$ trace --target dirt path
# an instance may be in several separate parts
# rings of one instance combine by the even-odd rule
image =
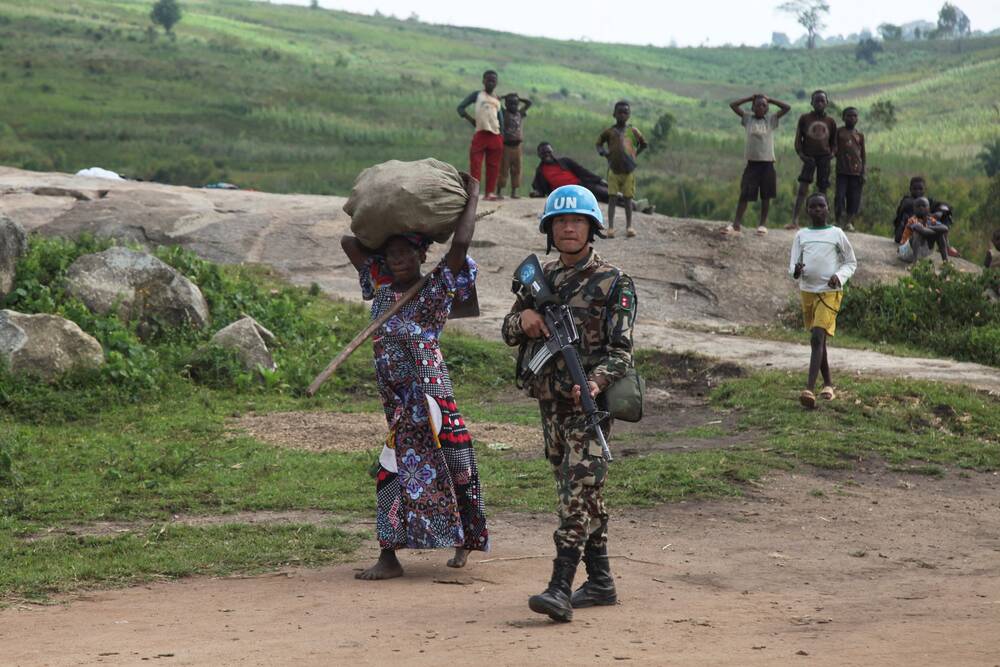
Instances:
[[[612,549],[621,602],[617,607],[578,611],[574,623],[559,626],[528,611],[525,598],[541,589],[548,575],[552,516],[493,516],[494,552],[475,556],[464,571],[446,569],[442,552],[405,553],[406,578],[365,584],[351,576],[365,562],[249,578],[195,579],[78,596],[64,606],[23,606],[0,611],[0,642],[4,665],[159,664],[178,665],[438,665],[450,660],[483,664],[590,664],[615,661],[646,665],[783,664],[846,665],[996,665],[1000,651],[1000,514],[997,501],[1000,479],[993,474],[938,480],[862,471],[849,478],[781,474],[767,479],[759,493],[741,502],[694,502],[616,514],[612,521]]]

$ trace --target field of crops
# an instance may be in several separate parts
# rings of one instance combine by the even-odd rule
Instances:
[[[974,158],[983,144],[1000,136],[1000,37],[887,45],[875,66],[857,61],[850,46],[812,51],[739,48],[661,48],[555,41],[509,34],[238,0],[185,0],[175,39],[148,34],[150,0],[6,0],[0,7],[0,163],[37,169],[74,170],[96,164],[131,176],[197,185],[221,179],[262,190],[345,194],[359,170],[377,161],[434,156],[463,165],[470,129],[453,111],[459,99],[476,88],[484,68],[499,70],[501,92],[515,91],[536,101],[525,125],[529,147],[545,138],[597,171],[602,166],[592,144],[609,117],[615,99],[631,99],[635,124],[649,136],[658,117],[667,111],[677,120],[667,142],[641,161],[640,186],[663,212],[721,218],[731,215],[742,161],[742,130],[726,102],[759,89],[793,104],[796,113],[807,111],[807,92],[822,86],[838,106],[860,106],[861,128],[868,134],[870,165],[878,168],[888,198],[903,192],[908,175],[919,172],[931,177],[934,196],[954,201],[970,213],[986,181]],[[780,195],[771,220],[785,221],[797,163],[791,149],[793,116],[778,136]],[[867,123],[866,114],[876,100],[892,100],[899,122],[893,129]]]

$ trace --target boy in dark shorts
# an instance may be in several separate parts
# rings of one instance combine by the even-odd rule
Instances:
[[[508,174],[510,181],[510,196],[514,199],[518,198],[516,192],[521,183],[523,128],[523,119],[532,104],[530,99],[520,98],[517,93],[509,93],[503,97],[505,107],[503,115],[502,133],[503,137],[503,152],[501,162],[497,195],[502,198],[502,191],[508,180]]]
[[[741,179],[740,198],[733,223],[729,225],[723,230],[724,234],[731,235],[740,234],[742,219],[749,203],[761,199],[760,219],[757,233],[762,234],[767,232],[766,225],[770,202],[777,194],[773,134],[778,125],[779,119],[790,111],[790,106],[777,100],[769,100],[764,94],[756,94],[730,103],[730,108],[741,117],[742,124],[746,131],[745,159],[747,163]],[[777,114],[766,114],[771,103],[780,108]],[[752,113],[747,113],[741,106],[752,101]]]
[[[846,231],[855,231],[851,220],[859,213],[861,202],[863,185],[865,180],[866,160],[865,140],[863,133],[855,129],[859,116],[857,109],[853,107],[847,107],[843,112],[842,118],[845,125],[837,130],[835,216],[837,225]]]
[[[825,194],[830,184],[830,164],[837,151],[837,127],[835,121],[826,114],[828,99],[824,90],[815,90],[810,100],[814,110],[799,117],[795,138],[795,149],[803,164],[798,180],[799,187],[793,211],[792,222],[786,228],[799,229],[798,219],[810,185],[815,178],[817,190]]]
[[[598,154],[607,158],[609,167],[607,176],[609,197],[608,212],[608,228],[606,235],[609,239],[614,237],[614,221],[617,195],[620,193],[624,200],[626,215],[626,237],[633,237],[637,234],[632,228],[632,206],[635,195],[635,179],[636,157],[649,146],[642,134],[628,123],[631,114],[629,101],[621,100],[615,104],[613,115],[617,123],[602,132],[596,144]]]

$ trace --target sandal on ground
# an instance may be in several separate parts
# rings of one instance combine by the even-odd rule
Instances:
[[[804,407],[810,409],[815,408],[816,404],[816,397],[812,391],[808,390],[804,390],[800,393],[799,400],[800,404]]]
[[[731,224],[727,225],[727,226],[720,230],[720,233],[725,236],[737,236],[741,234],[741,230],[735,227]]]
[[[786,225],[785,225],[784,229],[789,230],[796,230],[801,229],[799,225],[794,223],[790,223]]]
[[[759,225],[756,230],[756,234],[760,235],[764,235],[768,233],[768,228],[763,225]]]
[[[605,233],[606,238],[615,238],[615,233],[614,228],[609,228]]]
[[[637,236],[637,232],[633,230],[635,229],[629,228],[626,231],[626,237],[631,238]]]
[[[834,387],[828,385],[823,387],[823,388],[819,395],[822,398],[826,400],[833,400],[835,397]]]

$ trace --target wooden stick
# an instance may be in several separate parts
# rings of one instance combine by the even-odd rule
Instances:
[[[428,272],[414,285],[410,288],[384,313],[362,330],[313,381],[307,389],[306,396],[313,397],[320,387],[339,367],[359,347],[379,328],[394,315],[407,303],[412,300],[427,282],[432,272]]]

